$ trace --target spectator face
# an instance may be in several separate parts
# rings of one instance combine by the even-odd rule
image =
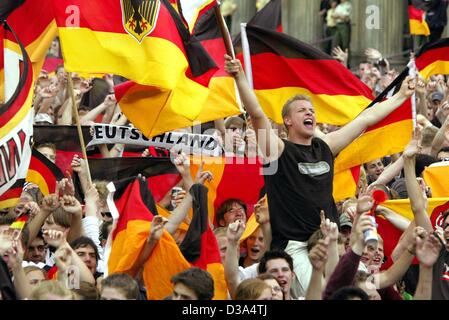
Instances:
[[[361,76],[369,74],[371,71],[372,65],[369,63],[360,63],[359,66],[359,75]]]
[[[272,292],[271,288],[266,288],[262,293],[256,300],[272,300]]]
[[[55,154],[54,150],[48,147],[43,147],[36,149],[51,161],[51,162],[55,163],[56,158],[56,154]]]
[[[255,262],[259,262],[261,258],[265,251],[266,247],[264,241],[264,237],[261,228],[258,228],[254,233],[250,235],[246,241],[247,250],[247,254],[250,259]]]
[[[198,298],[195,292],[180,282],[179,282],[174,285],[173,295],[172,296],[172,300],[198,300]]]
[[[36,270],[35,271],[31,271],[26,274],[26,277],[30,285],[31,289],[33,289],[38,286],[41,282],[46,280],[44,275],[42,271]]]
[[[372,266],[376,268],[376,269],[380,269],[381,266],[383,262],[384,256],[384,251],[383,242],[381,241],[379,241],[377,247],[378,248],[371,248],[373,252],[372,258],[371,259],[368,263],[369,266]]]
[[[43,226],[42,229],[43,230],[53,230],[65,232],[68,229],[55,223],[52,215],[50,215],[45,221]]]
[[[273,300],[283,300],[283,289],[275,279],[265,279],[264,282],[270,286],[272,288],[271,293],[272,297],[270,298]]]
[[[46,246],[43,239],[39,238],[35,238],[27,249],[24,259],[26,261],[30,261],[34,263],[45,263],[46,247]]]
[[[279,259],[273,259],[266,262],[266,268],[267,272],[273,275],[277,280],[279,284],[282,288],[284,294],[288,294],[290,290],[291,284],[294,274],[290,267],[288,263],[285,259],[277,258]]]
[[[224,222],[225,222],[224,226],[228,226],[231,223],[235,222],[236,220],[240,220],[244,222],[246,222],[246,216],[244,208],[239,204],[237,203],[233,203],[230,210],[226,211],[224,215]]]
[[[75,251],[80,258],[86,265],[88,267],[92,274],[95,274],[97,265],[97,262],[94,248],[93,248],[89,245],[84,246],[86,247],[80,247],[76,249],[75,250]]]
[[[361,261],[365,266],[369,266],[372,260],[373,262],[374,258],[374,257],[376,253],[376,247],[369,245],[367,247],[366,245],[362,254]]]
[[[109,287],[104,287],[101,293],[100,299],[103,300],[127,300],[126,296],[119,290],[117,288]]]
[[[314,135],[316,124],[315,112],[314,108],[310,102],[306,100],[297,100],[292,103],[291,108],[288,116],[284,120],[285,124],[291,129],[288,129],[296,132],[296,133],[305,138],[312,138]]]
[[[384,166],[381,160],[382,159],[376,159],[366,164],[366,172],[368,176],[370,176],[372,181],[373,181],[377,180],[380,175],[384,170]]]

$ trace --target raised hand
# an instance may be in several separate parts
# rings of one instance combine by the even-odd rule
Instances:
[[[323,270],[326,264],[328,256],[328,248],[330,240],[327,236],[325,239],[320,239],[316,245],[312,248],[309,254],[309,259],[311,263],[313,268],[316,270]]]
[[[260,225],[265,224],[270,222],[269,211],[268,206],[266,202],[266,197],[262,197],[257,203],[254,207],[255,214],[256,216],[256,220]]]
[[[183,201],[187,194],[188,193],[184,190],[180,190],[180,191],[176,193],[175,197],[172,197],[172,200],[175,208],[179,206],[182,201]]]
[[[44,230],[43,233],[43,237],[46,243],[51,246],[57,248],[61,247],[61,246],[66,244],[66,239],[68,232],[68,230],[63,232],[64,231],[52,230]]]
[[[416,87],[415,83],[415,79],[413,79],[409,76],[407,76],[405,80],[402,83],[399,93],[401,95],[406,99],[411,97],[415,92]]]
[[[44,210],[48,212],[51,212],[55,210],[59,207],[59,201],[57,193],[59,192],[57,189],[56,193],[45,196],[42,202],[41,206],[42,210]]]
[[[60,205],[63,209],[65,211],[71,214],[80,215],[82,215],[82,208],[80,203],[75,197],[67,195],[65,195],[59,198]]]
[[[15,240],[14,242],[13,240],[10,250],[7,251],[9,258],[7,264],[9,268],[13,270],[20,269],[22,266],[24,251],[22,245],[20,241]]]
[[[344,52],[339,46],[332,49],[332,57],[337,60],[341,63],[347,66],[348,56],[348,50],[347,48]]]
[[[368,59],[370,59],[374,61],[378,61],[378,60],[382,59],[382,55],[377,49],[371,48],[367,48],[365,51],[365,55],[366,55]]]
[[[152,219],[149,236],[149,241],[156,241],[160,240],[161,237],[165,226],[168,221],[169,220],[161,216],[154,216],[153,221]]]
[[[417,127],[415,130],[413,137],[405,149],[403,153],[404,160],[405,159],[411,159],[413,158],[420,152],[421,148],[420,144],[421,136],[421,130]]]
[[[442,245],[435,235],[429,233],[424,239],[420,237],[416,237],[416,256],[420,262],[421,265],[428,268],[432,268],[438,259],[441,249]]]
[[[58,269],[58,272],[66,272],[68,269],[72,264],[72,251],[67,246],[63,245],[56,250],[55,255],[55,262]]]
[[[105,105],[110,106],[108,107],[115,106],[117,102],[115,95],[116,94],[109,94],[111,95],[107,95],[104,101]]]
[[[360,214],[368,212],[371,210],[374,204],[374,200],[373,200],[372,196],[368,195],[363,195],[357,200],[357,204],[356,209],[357,213]]]
[[[176,156],[173,161],[179,173],[183,176],[187,174],[190,174],[190,161],[189,159],[184,152],[182,152]]]
[[[243,69],[241,63],[238,59],[232,59],[232,57],[226,54],[225,55],[225,63],[224,68],[227,73],[237,78],[243,73]]]
[[[81,173],[85,171],[85,160],[79,157],[79,155],[75,154],[72,160],[71,165],[73,171],[79,173]]]
[[[244,222],[240,220],[236,220],[236,221],[230,224],[229,225],[227,229],[227,238],[229,242],[238,243],[240,239],[244,232],[245,228],[246,227]]]
[[[29,217],[30,221],[32,219],[39,214],[41,210],[39,206],[36,202],[32,201],[26,203],[24,207],[26,213],[27,210],[29,213]]]
[[[59,185],[60,195],[67,195],[74,196],[75,194],[75,189],[73,181],[71,176],[69,172],[67,170],[66,172],[66,178],[64,178],[58,182]]]
[[[330,241],[337,241],[339,233],[337,224],[332,222],[327,218],[325,218],[325,212],[321,209],[320,216],[321,221],[320,228],[320,229],[324,236],[324,238],[329,238]]]
[[[14,242],[13,235],[13,230],[11,229],[7,229],[0,232],[0,256],[2,256],[7,252],[11,250],[13,246],[13,240]]]

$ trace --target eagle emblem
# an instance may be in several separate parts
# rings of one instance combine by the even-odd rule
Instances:
[[[153,31],[156,25],[160,7],[160,0],[121,0],[121,5],[124,29],[140,43],[142,42],[145,37]]]

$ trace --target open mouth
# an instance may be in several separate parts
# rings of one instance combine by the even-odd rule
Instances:
[[[260,249],[256,248],[252,248],[248,251],[254,255],[258,255],[260,253]]]
[[[313,127],[313,120],[311,119],[305,119],[303,123],[304,123],[304,124],[307,128],[312,129]]]

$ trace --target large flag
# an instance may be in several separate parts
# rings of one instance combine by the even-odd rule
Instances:
[[[143,247],[147,240],[153,216],[158,214],[154,199],[145,184],[141,179],[131,178],[114,183],[115,191],[113,195],[113,201],[107,201],[115,221],[107,243],[106,254],[108,258],[108,273],[125,272],[135,276],[134,272],[139,271],[133,269]],[[172,294],[173,287],[170,280],[173,275],[190,267],[190,263],[185,259],[174,240],[168,233],[164,232],[163,236],[153,250],[151,255],[144,265],[143,277],[147,292],[148,299],[156,299],[160,300]]]
[[[206,100],[196,106],[199,110],[198,115],[194,118],[185,117],[174,104],[167,92],[130,82],[125,83],[116,87],[116,96],[120,106],[130,121],[147,137],[152,137],[161,133],[223,118],[242,113],[238,104],[234,80],[224,70],[224,55],[226,51],[214,12],[215,1],[204,1],[194,1],[201,2],[205,6],[193,7],[194,2],[186,4],[186,8],[183,1],[183,12],[194,11],[190,18],[196,17],[193,25],[193,36],[192,41],[200,43],[214,61],[219,69],[214,72],[208,86],[209,91]],[[185,100],[182,107],[189,105]],[[152,112],[148,112],[151,106]],[[146,117],[141,116],[146,113]]]
[[[344,200],[348,198],[355,197],[357,192],[357,186],[359,179],[361,166],[360,165],[349,169],[344,170],[339,172],[335,172],[333,182],[333,197],[336,202]]]
[[[416,56],[415,60],[416,66],[420,73],[423,78],[427,79],[431,76],[437,74],[449,74],[449,38],[443,38],[433,42],[427,43],[420,49]]]
[[[193,200],[193,214],[191,222],[184,239],[180,245],[180,249],[184,256],[192,265],[208,271],[211,274],[214,281],[214,300],[227,300],[227,287],[224,274],[224,268],[221,261],[219,248],[214,233],[210,227],[208,213],[208,207],[207,188],[198,184],[194,184],[190,190]]]
[[[174,114],[178,114],[192,121],[197,118],[208,95],[208,85],[211,76],[217,69],[212,59],[197,41],[192,41],[189,31],[176,11],[167,0],[149,0],[145,1],[117,0],[91,1],[87,0],[54,0],[54,6],[66,69],[69,71],[91,73],[111,73],[123,76],[140,84],[153,87],[163,97],[148,107],[143,115],[160,114],[160,107],[168,103]],[[68,18],[65,12],[68,5],[77,7],[77,13],[81,16],[72,24],[67,24]],[[130,112],[125,112],[132,122],[135,117],[129,116]]]
[[[402,152],[411,139],[413,128],[411,99],[407,99],[402,105],[377,124],[369,128],[359,137],[343,150],[336,158],[334,170],[337,173],[387,155]],[[399,90],[403,81],[408,75],[409,71],[407,67],[368,107],[375,108],[377,103],[382,101],[388,98]]]
[[[419,9],[414,6],[413,5],[410,0],[409,1],[408,10],[409,16],[410,34],[413,35],[420,35],[429,36],[430,34],[430,30],[428,25],[426,21],[425,20],[425,11]]]
[[[376,216],[376,222],[378,225],[377,230],[384,240],[384,252],[386,257],[389,257],[381,268],[386,269],[394,263],[391,258],[391,254],[396,246],[402,234],[402,232],[395,227],[384,218],[380,216]],[[430,218],[432,226],[436,229],[436,226],[442,227],[443,221],[443,213],[449,209],[449,198],[429,198],[427,212]],[[411,209],[409,199],[402,199],[400,200],[392,200],[384,202],[382,205],[392,210],[411,221],[414,219]]]
[[[446,178],[449,177],[449,163],[444,162],[438,166],[432,165],[424,170],[423,175],[426,185],[430,187],[432,193],[432,197],[449,197],[449,180]]]
[[[20,48],[20,62],[16,65],[5,65],[9,73],[9,68],[18,68],[10,72],[17,72],[18,76],[18,84],[14,89],[12,94],[5,103],[0,104],[0,206],[5,207],[14,206],[18,200],[17,196],[26,176],[27,171],[31,156],[31,149],[30,145],[33,129],[32,125],[33,121],[32,99],[33,95],[33,73],[32,66],[24,47],[12,32],[7,24],[0,27],[0,33],[7,35],[7,38],[15,38]]]
[[[344,125],[353,119],[372,102],[373,97],[369,88],[340,63],[328,55],[311,46],[285,34],[253,25],[247,25],[246,30],[250,47],[254,89],[258,99],[266,115],[277,123],[282,124],[281,108],[288,99],[297,94],[305,94],[310,96],[315,107],[318,122],[339,125]],[[237,52],[241,52],[241,44],[234,42]],[[322,81],[325,74],[326,81]]]
[[[28,170],[26,180],[26,182],[30,182],[37,185],[44,196],[55,192],[57,182],[64,178],[62,171],[57,166],[41,153],[34,148],[32,151],[32,156]]]

